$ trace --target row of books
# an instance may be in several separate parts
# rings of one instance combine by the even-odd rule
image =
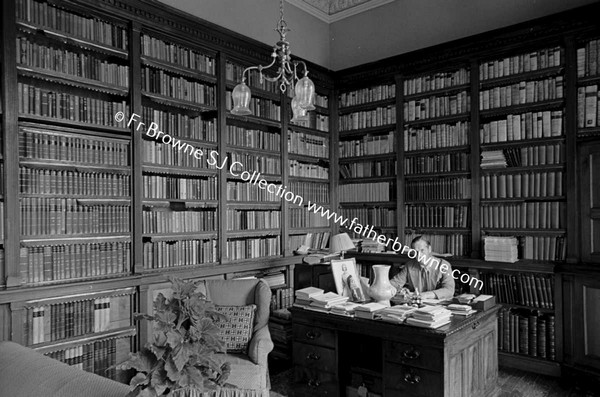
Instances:
[[[50,72],[56,72],[79,77],[126,88],[129,87],[129,66],[109,62],[92,54],[78,53],[58,48],[51,47],[33,42],[24,37],[17,37],[17,64],[29,67],[43,69]]]
[[[469,144],[470,121],[459,121],[453,124],[437,124],[420,128],[409,127],[404,129],[404,149],[406,152],[420,150],[434,149],[448,147],[464,146]]]
[[[404,103],[403,108],[404,120],[405,122],[425,120],[435,118],[461,114],[470,111],[470,94],[466,91],[462,91],[456,94],[441,96],[429,96],[431,97],[415,100],[411,100]]]
[[[265,189],[258,189],[254,186],[246,182],[241,182],[227,181],[227,201],[262,201],[274,202],[281,201],[281,197],[277,196],[276,193],[272,193]]]
[[[563,135],[564,115],[563,110],[556,110],[554,111],[530,112],[519,114],[508,114],[505,119],[496,120],[482,124],[480,130],[480,140],[481,144],[503,142],[508,142],[533,139],[554,137]]]
[[[367,189],[365,184],[346,184],[338,186],[338,193],[340,198],[340,202],[378,202],[382,201],[386,202],[395,200],[396,196],[396,186],[394,182],[378,182],[374,183],[369,183]]]
[[[124,27],[109,23],[95,18],[85,17],[47,3],[33,0],[18,0],[16,3],[16,18],[25,22],[32,23],[43,28],[47,28],[59,31],[70,36],[74,36],[104,44],[110,46],[125,50],[128,48],[128,30]]]
[[[271,303],[270,307],[272,311],[284,309],[291,307],[293,303],[294,289],[292,288],[279,288],[274,290],[272,296]]]
[[[396,108],[392,105],[384,107],[378,107],[375,109],[356,112],[339,116],[338,121],[340,132],[352,130],[382,126],[396,123]]]
[[[27,236],[65,234],[69,235],[95,233],[128,233],[130,229],[130,204],[125,205],[112,203],[89,205],[80,199],[62,198],[28,197],[22,197],[20,209],[21,215],[21,234]]]
[[[216,169],[216,163],[211,165],[208,161],[211,157],[210,153],[212,150],[207,148],[193,145],[187,146],[189,144],[174,138],[169,145],[158,141],[142,141],[143,153],[142,162],[153,164],[173,166],[189,168],[212,169]],[[198,156],[201,152],[197,152],[197,155],[192,155],[198,150],[202,150],[202,155]]]
[[[377,135],[365,134],[361,139],[344,140],[340,140],[339,145],[339,158],[362,156],[365,155],[371,155],[393,153],[396,151],[395,134],[393,130],[388,133],[383,135]]]
[[[154,69],[150,67],[141,67],[141,90],[148,92],[158,94],[176,99],[192,102],[209,106],[215,106],[216,102],[216,90],[214,86],[200,83],[195,81],[190,81],[180,76],[176,76],[172,75],[168,72],[158,69]]]
[[[506,168],[508,166],[507,157],[504,153],[511,153],[507,150],[506,152],[503,150],[490,150],[481,152],[481,162],[480,166],[483,169]]]
[[[509,85],[496,87],[489,89],[479,91],[480,110],[485,110],[533,103],[550,100],[559,99],[564,97],[564,80],[562,75],[541,80],[529,81],[523,81]]]
[[[563,196],[563,171],[545,171],[541,172],[495,174],[485,175],[481,177],[481,199],[510,198],[529,198],[546,197]]]
[[[422,236],[429,241],[434,252],[443,253],[450,253],[455,256],[462,257],[466,257],[470,255],[472,247],[471,246],[471,235],[468,233],[442,233],[438,234],[430,233],[418,233],[409,229],[405,229],[404,244],[410,246],[412,240],[418,236]]]
[[[268,119],[276,121],[281,121],[281,106],[270,100],[261,98],[251,97],[248,107],[254,116]],[[226,107],[229,111],[233,109],[233,104],[232,100],[231,91],[226,91]]]
[[[26,284],[35,284],[53,281],[68,280],[122,274],[131,271],[131,242],[109,242],[107,243],[67,244],[47,246],[20,247],[20,273],[22,282]]]
[[[494,261],[514,263],[518,260],[518,248],[519,242],[517,238],[513,236],[486,236],[483,238],[484,242],[484,259],[487,261]]]
[[[330,232],[312,232],[302,235],[290,235],[288,241],[288,246],[291,250],[295,250],[302,245],[310,247],[312,249],[319,250],[323,250],[327,249],[329,241]]]
[[[144,210],[142,213],[142,227],[143,233],[153,234],[156,233],[184,233],[206,231],[213,231],[217,229],[217,215],[215,209],[207,209],[183,211],[173,211],[168,209],[158,208],[151,210]]]
[[[251,210],[227,209],[226,218],[226,228],[230,231],[266,229],[276,229],[281,227],[281,210]]]
[[[467,205],[439,206],[411,205],[405,205],[405,226],[408,228],[425,228],[429,227],[438,228],[467,228],[470,224],[470,209]]]
[[[424,156],[414,156],[406,157],[404,161],[404,174],[433,173],[460,171],[468,171],[470,168],[470,154],[462,152],[453,152],[455,153],[441,154],[436,154]]]
[[[154,122],[160,126],[159,128],[173,136],[181,138],[187,138],[212,142],[217,142],[217,128],[215,119],[204,120],[201,116],[197,116],[179,113],[174,113],[173,110],[167,111],[146,106],[142,107],[142,119],[146,121]]]
[[[124,311],[129,317],[130,299],[129,295],[116,296],[82,300],[31,307],[26,308],[25,325],[28,346],[35,344],[60,340],[109,330],[118,326],[118,315],[110,311]]]
[[[379,101],[395,98],[396,92],[396,88],[395,84],[389,84],[387,85],[380,85],[341,93],[339,97],[339,103],[340,107],[344,107],[357,105]]]
[[[580,77],[596,76],[600,74],[600,39],[594,39],[586,42],[584,46],[577,49],[577,76]]]
[[[327,180],[329,177],[329,168],[321,166],[317,164],[303,163],[296,160],[289,160],[289,176],[294,177],[303,177],[323,179]]]
[[[231,146],[237,146],[279,152],[281,149],[281,137],[280,133],[269,132],[269,131],[249,129],[235,125],[227,124],[227,143]]]
[[[268,91],[272,93],[278,93],[279,91],[278,84],[274,82],[262,78],[258,71],[254,70],[249,70],[246,75],[247,80],[246,81],[249,86],[259,88],[263,90]],[[240,65],[227,61],[226,64],[226,80],[234,82],[241,82],[242,76],[245,66]]]
[[[262,154],[245,152],[231,152],[227,154],[229,165],[228,169],[238,173],[247,170],[250,172],[255,171],[266,174],[277,175],[281,174],[281,157],[269,157]]]
[[[54,89],[37,87],[23,82],[18,82],[18,105],[19,113],[24,114],[54,118],[64,120],[88,123],[104,126],[117,127],[122,126],[115,120],[114,116],[118,111],[129,115],[129,106],[125,100],[121,101],[113,101],[100,99],[71,93],[57,92]]]
[[[64,161],[93,164],[129,166],[129,142],[123,140],[90,136],[50,131],[29,127],[20,127],[19,142],[19,154],[22,159],[40,159]]]
[[[385,245],[374,240],[370,239],[364,239],[359,241],[359,242],[354,245],[356,245],[359,252],[366,253],[370,253],[385,252]]]
[[[577,122],[578,128],[593,128],[599,126],[600,118],[600,92],[598,89],[598,85],[589,85],[584,87],[578,87],[578,105]]]
[[[253,238],[230,240],[227,241],[227,258],[231,260],[247,259],[258,258],[281,255],[281,247],[280,236],[276,236],[274,237]]]
[[[563,55],[563,48],[558,47],[546,48],[528,53],[482,63],[479,67],[480,80],[484,80],[508,76],[533,71],[541,70],[547,68],[557,67],[562,65]]]
[[[143,197],[149,199],[171,199],[194,200],[217,200],[218,194],[217,177],[195,178],[188,178],[173,176],[149,175],[142,175],[143,191]]]
[[[305,155],[322,158],[329,158],[329,138],[314,135],[302,132],[295,132],[290,130],[288,133],[288,152],[295,154]]]
[[[141,38],[141,51],[143,55],[158,59],[178,66],[213,75],[216,75],[216,63],[214,58],[177,44],[169,43],[142,33]]]
[[[518,229],[522,228],[533,229],[559,229],[565,227],[566,207],[566,202],[533,202],[517,203],[495,204],[486,204],[481,206],[481,228],[505,228]]]
[[[470,81],[470,70],[463,68],[456,71],[448,72],[440,72],[423,76],[408,79],[403,82],[404,95],[409,95],[422,93],[430,91],[454,87],[455,86],[468,84]]]
[[[339,164],[339,171],[342,178],[380,177],[391,176],[395,176],[397,173],[396,159],[390,159],[388,160],[375,160],[359,162],[343,163]]]
[[[499,350],[552,360],[556,360],[555,323],[555,316],[551,314],[540,315],[539,313],[513,309],[504,308],[500,310],[498,317],[498,344]]]
[[[87,172],[21,167],[19,169],[20,192],[23,194],[61,194],[104,197],[102,196],[119,197],[129,197],[131,193],[130,190],[130,175],[126,174],[98,172]],[[0,165],[0,172],[4,166]]]
[[[165,241],[152,241],[143,243],[143,268],[149,270],[194,265],[209,263],[216,263],[218,259],[217,239],[210,239],[208,240],[187,240]]]
[[[460,199],[467,199],[471,198],[471,179],[466,177],[448,177],[444,178],[417,180],[409,180],[405,181],[405,201],[431,200]]]
[[[495,295],[499,302],[516,305],[523,305],[533,307],[548,309],[554,309],[554,280],[552,275],[548,274],[519,272],[517,273],[491,273],[481,272],[479,276],[484,285],[481,293]]]
[[[529,146],[524,146],[504,149],[500,151],[508,167],[516,167],[545,165],[562,164],[565,158],[565,146],[561,143],[554,144]],[[489,152],[485,151],[481,154],[483,155]]]
[[[304,198],[304,200],[309,201],[316,203],[329,203],[329,183],[311,182],[306,182],[292,181],[287,185],[289,186],[288,190],[293,192],[297,195]]]
[[[329,226],[329,222],[327,218],[315,213],[308,212],[306,208],[290,208],[289,214],[290,227],[293,228],[325,227]]]
[[[329,116],[322,114],[314,112],[308,112],[306,120],[301,120],[292,122],[290,119],[290,124],[294,125],[298,125],[324,132],[329,132]]]
[[[315,93],[315,102],[314,104],[321,107],[328,108],[329,102],[328,103],[328,98],[326,95],[322,95],[318,93]]]
[[[105,377],[112,379],[116,379],[116,368],[114,367],[117,363],[117,349],[118,339],[107,339],[79,346],[67,348],[67,349],[46,353],[45,355],[71,366]],[[121,349],[126,346],[120,346]]]
[[[562,261],[566,260],[566,241],[564,236],[526,236],[521,236],[522,246],[523,244],[522,253],[523,259],[527,259],[551,261]]]
[[[365,223],[371,225],[376,225],[382,227],[396,227],[397,221],[396,214],[396,210],[392,208],[373,207],[369,208],[343,208],[338,212],[345,218],[350,220],[357,218],[361,223]]]

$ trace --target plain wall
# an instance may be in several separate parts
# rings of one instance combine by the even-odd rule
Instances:
[[[160,0],[161,2],[198,17],[271,46],[279,40],[279,36],[275,29],[280,17],[278,0]],[[287,35],[287,39],[290,44],[292,54],[325,67],[329,69],[330,51],[329,28],[328,24],[290,4],[285,1],[284,6],[284,18],[290,30]]]
[[[395,1],[363,13],[333,23],[330,28],[331,42],[330,69],[338,70],[374,61],[426,47],[522,22],[591,3],[598,0],[395,0]]]

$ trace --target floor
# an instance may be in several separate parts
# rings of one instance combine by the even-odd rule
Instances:
[[[557,378],[540,375],[518,370],[500,368],[498,379],[498,385],[497,389],[491,397],[598,397],[600,394],[593,394],[580,391],[573,387],[564,386],[560,384]],[[269,397],[285,397],[289,395],[289,389],[293,375],[290,366],[286,363],[278,362],[271,366],[271,377],[272,389]]]

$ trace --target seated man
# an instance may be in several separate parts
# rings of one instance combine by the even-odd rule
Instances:
[[[418,236],[411,241],[411,246],[417,253],[417,259],[413,259],[407,262],[404,267],[390,282],[399,292],[404,286],[413,292],[418,289],[420,294],[423,299],[448,299],[453,297],[455,289],[455,283],[451,274],[452,270],[449,263],[443,259],[433,257],[430,242],[425,239],[421,236]]]

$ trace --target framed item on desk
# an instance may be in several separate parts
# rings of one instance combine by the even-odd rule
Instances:
[[[337,293],[342,296],[347,296],[351,302],[362,302],[366,301],[367,294],[363,289],[356,268],[355,258],[331,260],[331,266],[334,280],[336,287]]]

